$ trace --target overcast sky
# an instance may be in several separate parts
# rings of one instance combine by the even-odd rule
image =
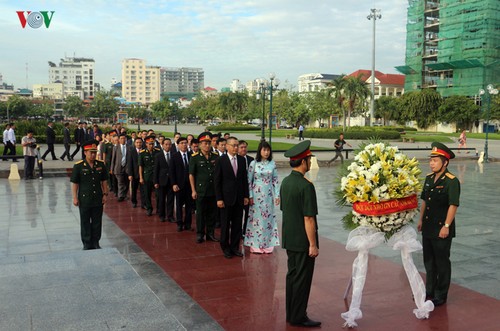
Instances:
[[[238,78],[242,83],[261,77],[268,77],[271,71],[283,82],[296,87],[298,75],[308,73],[347,74],[359,69],[371,69],[372,22],[366,19],[371,7],[381,9],[382,19],[377,21],[377,52],[376,69],[386,73],[396,73],[394,67],[404,63],[407,0],[269,0],[237,1],[207,0],[166,1],[128,0],[102,1],[93,0],[79,1],[12,1],[0,0],[0,72],[3,76],[3,82],[14,84],[16,88],[39,83],[48,83],[48,60],[57,63],[65,56],[90,57],[95,59],[95,81],[108,89],[112,78],[121,79],[121,61],[125,58],[143,58],[150,65],[173,67],[202,67],[205,72],[205,85],[219,89],[229,85],[232,79]],[[28,24],[23,30],[16,11],[55,11],[49,27],[31,28]],[[28,80],[26,80],[26,63],[28,63]]]

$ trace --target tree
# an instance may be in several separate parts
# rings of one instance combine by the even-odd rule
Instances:
[[[84,105],[82,100],[77,96],[70,96],[66,97],[65,102],[63,106],[63,110],[65,114],[65,115],[69,116],[80,117],[84,117],[85,106]]]
[[[368,97],[371,93],[368,87],[362,79],[363,75],[359,74],[358,76],[348,76],[345,80],[344,84],[343,89],[347,104],[348,108],[348,115],[347,113],[348,121],[347,126],[350,127],[350,117],[357,114],[356,109],[362,107]]]
[[[53,116],[54,114],[54,106],[53,102],[50,102],[46,100],[45,99],[42,103],[34,104],[32,108],[29,115],[31,116],[35,116],[40,117],[47,119]]]
[[[480,108],[472,99],[462,96],[455,95],[449,97],[445,99],[439,108],[437,119],[444,122],[456,123],[460,125],[461,128],[466,129],[471,129],[474,122],[479,119],[480,115]]]
[[[399,98],[395,97],[387,96],[382,96],[375,100],[375,117],[384,119],[382,124],[387,125],[389,121],[393,120],[398,121],[399,119],[398,106]]]
[[[341,75],[328,84],[326,85],[333,88],[333,90],[331,93],[335,107],[339,110],[340,113],[342,113],[343,123],[343,127],[345,130],[346,124],[346,117],[344,103],[346,98],[344,94],[344,88],[346,81],[345,76],[346,75],[342,74]]]
[[[168,99],[169,98],[164,98],[161,100],[157,101],[151,105],[151,109],[153,116],[161,121],[163,121],[167,119],[172,113],[172,108]]]
[[[137,119],[139,123],[140,122],[145,120],[144,119],[148,116],[148,109],[138,104],[133,104],[131,105],[130,105],[125,109],[127,113],[129,118]]]
[[[297,92],[292,92],[290,95],[290,105],[287,109],[283,109],[281,116],[290,124],[294,124],[296,127],[301,123],[309,123],[311,116],[305,98]]]
[[[27,116],[30,112],[32,107],[32,104],[26,99],[17,95],[13,95],[7,100],[7,105],[9,112],[11,118],[15,118],[23,116]]]
[[[231,92],[223,93],[219,95],[220,107],[222,111],[221,117],[228,119],[232,122],[239,118],[243,117],[245,112],[248,99],[248,96],[246,92],[240,92]]]
[[[434,124],[437,118],[438,110],[439,106],[441,105],[442,99],[439,93],[434,90],[426,89],[420,91],[415,91],[405,94],[405,105],[407,112],[405,115],[406,118],[417,122],[418,127],[425,129]]]
[[[498,94],[493,96],[492,96],[491,100],[490,109],[490,119],[495,120],[500,120],[500,95]]]
[[[309,110],[310,117],[317,120],[321,124],[322,120],[330,115],[334,111],[334,106],[332,102],[331,93],[331,89],[325,89],[315,92],[311,92],[304,95],[304,100],[306,103]]]
[[[112,97],[110,93],[102,92],[97,92],[94,98],[90,104],[89,112],[89,116],[93,117],[110,118],[114,118],[116,114],[119,110],[119,102]]]

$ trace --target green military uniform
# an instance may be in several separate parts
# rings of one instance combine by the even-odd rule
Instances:
[[[314,269],[315,258],[309,256],[310,243],[306,234],[304,216],[315,217],[316,237],[316,244],[319,248],[316,216],[318,212],[316,193],[314,185],[299,171],[293,170],[282,182],[280,189],[281,204],[279,208],[283,211],[282,235],[282,247],[287,250],[288,260],[288,271],[286,277],[286,320],[293,324],[300,324],[309,320],[306,313]],[[284,154],[294,160],[299,160],[311,156],[309,149],[310,141],[305,141],[298,144]]]
[[[196,205],[196,213],[197,243],[203,242],[206,233],[207,238],[214,238],[215,224],[217,213],[217,205],[215,193],[214,175],[215,165],[215,160],[219,157],[217,153],[210,152],[207,158],[203,153],[194,153],[191,158],[189,164],[189,174],[195,177],[195,189],[197,194]],[[200,142],[204,140],[210,140],[210,134],[202,134],[199,138]]]
[[[426,271],[426,290],[427,296],[432,298],[441,304],[446,301],[451,279],[451,273],[450,250],[453,236],[455,238],[455,220],[449,226],[449,234],[447,238],[440,238],[439,234],[445,223],[449,207],[451,205],[459,206],[460,188],[460,183],[458,179],[446,169],[436,180],[436,173],[429,174],[426,177],[421,197],[425,204],[425,208],[422,217],[423,254]],[[433,151],[430,157],[442,156],[448,160],[454,158],[454,154],[445,145],[438,143],[432,143]]]
[[[150,153],[147,149],[140,150],[142,151],[139,154],[139,165],[143,170],[143,176],[144,182],[143,186],[144,192],[144,204],[146,209],[149,216],[152,214],[153,209],[151,199],[152,193],[154,189],[154,163],[156,154],[161,151],[155,147]]]
[[[81,239],[85,249],[92,249],[99,248],[99,241],[101,237],[102,227],[103,201],[103,194],[101,182],[108,180],[108,171],[103,161],[95,160],[92,167],[85,159],[74,164],[70,181],[78,186],[78,204],[80,213],[81,235]],[[84,152],[87,145],[89,144],[85,144],[83,148]]]

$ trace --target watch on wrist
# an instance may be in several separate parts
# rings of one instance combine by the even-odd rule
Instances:
[[[444,227],[449,228],[450,226],[450,225],[446,223],[445,222]]]

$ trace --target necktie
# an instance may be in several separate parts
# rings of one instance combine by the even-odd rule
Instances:
[[[167,163],[169,163],[169,161],[170,157],[168,152],[165,154]]]
[[[235,176],[237,175],[237,168],[236,157],[233,157],[232,160],[232,165]]]
[[[184,165],[186,169],[188,166],[187,154],[185,153],[183,153]]]
[[[126,154],[125,145],[121,145],[122,151],[122,158],[121,163],[122,167],[125,166],[126,162]]]

